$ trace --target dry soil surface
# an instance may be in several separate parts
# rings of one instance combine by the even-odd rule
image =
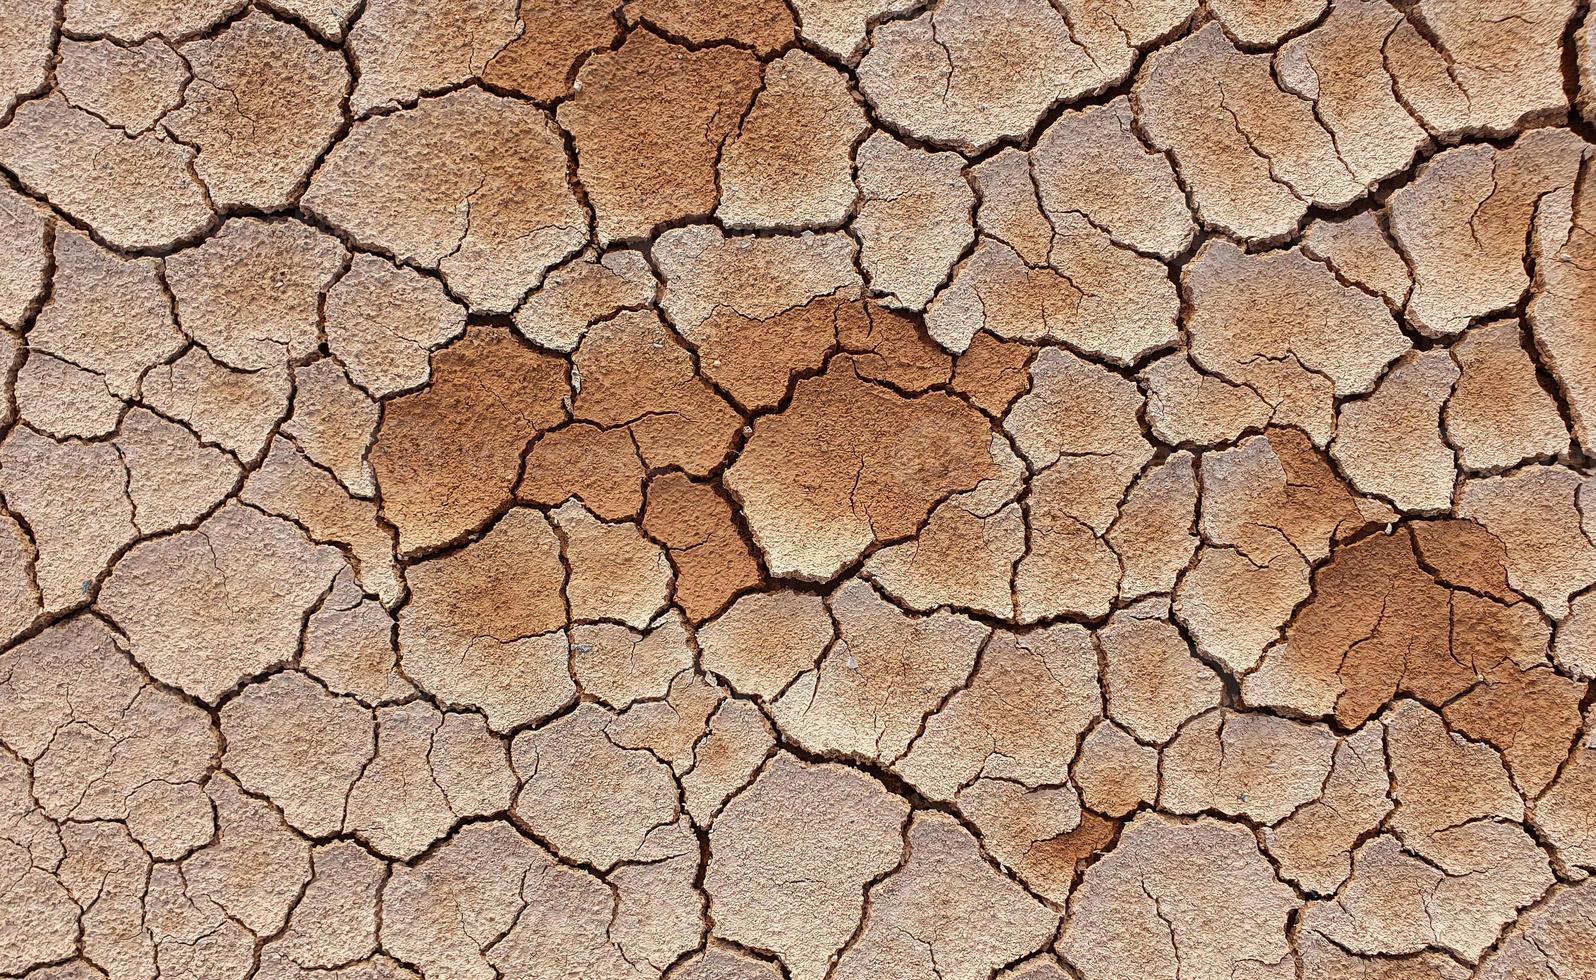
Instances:
[[[0,977],[36,980],[1572,980],[1596,978],[1596,52],[1586,0],[0,0]]]

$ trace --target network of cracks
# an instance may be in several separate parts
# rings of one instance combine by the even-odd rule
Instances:
[[[1596,17],[1567,0],[0,0],[0,976],[44,980],[875,980],[1563,980],[1596,973]]]

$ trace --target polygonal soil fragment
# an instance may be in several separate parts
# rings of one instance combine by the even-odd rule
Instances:
[[[706,939],[705,897],[697,884],[700,857],[699,842],[680,821],[660,834],[661,840],[650,845],[643,862],[617,868],[608,877],[616,896],[616,906],[606,935],[620,953],[615,968],[617,977],[631,978],[641,972],[649,976],[657,975],[695,948],[701,947]],[[579,956],[569,956],[572,972],[582,973],[586,967]],[[552,938],[564,931],[558,921],[546,927]],[[534,946],[530,949],[541,959],[547,955]]]
[[[1148,426],[1155,438],[1172,445],[1212,446],[1235,440],[1248,431],[1261,429],[1273,419],[1274,409],[1253,388],[1201,370],[1184,354],[1172,354],[1149,363],[1139,375],[1148,391],[1146,417]]]
[[[1152,453],[1135,420],[1141,401],[1135,385],[1108,370],[1058,348],[1046,349],[1030,364],[1031,383],[1029,392],[1015,403],[1003,423],[1023,457],[1040,471],[1082,456],[1100,455],[1114,458],[1126,484]]]
[[[1058,224],[1074,213],[1085,216],[1094,226],[1106,230],[1115,241],[1167,260],[1187,247],[1195,231],[1184,195],[1176,182],[1168,159],[1144,146],[1134,129],[1135,118],[1130,102],[1122,97],[1102,107],[1079,112],[1065,112],[1039,139],[1028,163],[1049,220]]]
[[[1578,744],[1574,749],[1556,780],[1536,802],[1534,823],[1540,834],[1563,862],[1589,869],[1596,861],[1596,836],[1588,819],[1592,806],[1596,804],[1596,753],[1589,744]]]
[[[182,93],[189,76],[177,53],[164,41],[156,39],[125,47],[103,40],[89,42],[63,39],[60,46],[60,61],[56,68],[57,83],[69,104],[91,112],[134,137],[143,134],[182,102]]]
[[[726,496],[712,485],[694,481],[682,473],[668,473],[649,481],[643,525],[648,535],[664,544],[676,577],[672,598],[695,623],[719,612],[736,595],[761,583],[761,572],[758,561],[736,526],[734,508]]]
[[[1078,213],[1057,219],[1045,260],[1026,261],[1009,245],[984,236],[971,255],[956,266],[949,287],[941,292],[926,312],[929,335],[948,351],[961,354],[982,329],[1006,339],[1061,341],[1081,351],[1121,364],[1129,364],[1176,339],[1179,302],[1166,268],[1159,262],[1117,245]]]
[[[695,745],[706,735],[708,720],[726,698],[724,687],[684,669],[671,683],[664,699],[633,704],[606,728],[606,735],[614,744],[626,749],[644,749],[669,765],[675,774],[685,774],[695,766]]]
[[[1268,54],[1249,55],[1237,50],[1216,23],[1151,55],[1139,75],[1133,95],[1143,131],[1157,150],[1169,152],[1203,224],[1251,241],[1268,241],[1288,236],[1311,204],[1342,208],[1354,200],[1385,173],[1356,174],[1339,156],[1333,139],[1316,118],[1311,105],[1278,87]]]
[[[56,27],[55,10],[48,6],[23,0],[5,5],[6,28],[0,34],[0,83],[0,116],[8,115],[19,97],[32,92],[47,82]]]
[[[1096,726],[1082,741],[1071,777],[1080,787],[1083,803],[1095,812],[1122,819],[1144,804],[1154,804],[1159,798],[1160,760],[1158,750],[1138,743],[1125,730],[1109,721]]]
[[[1024,136],[1054,103],[1096,92],[1122,79],[1131,67],[1137,48],[1174,29],[1191,11],[1190,5],[1174,0],[1156,2],[1123,14],[1123,24],[1110,12],[1082,2],[1055,7],[1041,0],[1008,0],[996,5],[957,0],[908,20],[890,20],[876,28],[858,70],[862,92],[883,119],[917,139],[979,153],[1000,139]]]
[[[152,259],[121,259],[68,228],[58,228],[54,242],[54,287],[26,339],[30,351],[52,354],[102,378],[106,391],[118,397],[134,397],[139,391],[139,382],[150,367],[183,349],[184,337],[172,320],[172,311]]]
[[[1589,885],[1573,885],[1556,892],[1547,903],[1527,912],[1488,956],[1478,975],[1483,980],[1506,980],[1521,976],[1528,980],[1550,980],[1562,976],[1574,976],[1596,970],[1596,951],[1591,948],[1586,927],[1592,912],[1594,889]]]
[[[683,830],[675,832],[669,857],[616,869],[609,878],[618,899],[607,934],[619,953],[614,964],[615,976],[622,978],[636,977],[640,971],[653,977],[705,942],[704,895],[695,886],[698,851],[696,841]],[[588,968],[579,955],[566,957],[573,963],[569,968],[580,974]],[[560,928],[554,923],[548,931],[558,935]]]
[[[181,108],[167,116],[165,124],[172,135],[196,149],[194,169],[215,205],[278,208],[292,204],[310,170],[328,148],[343,121],[342,102],[349,89],[349,72],[340,54],[321,46],[297,28],[257,12],[232,24],[218,35],[184,46],[182,55],[192,73]]]
[[[737,600],[724,614],[701,628],[698,635],[704,668],[721,676],[740,692],[773,701],[799,674],[817,665],[824,650],[832,643],[837,630],[820,596],[790,591],[773,591],[747,595]]]
[[[870,919],[862,933],[838,961],[835,975],[838,979],[921,977],[928,973],[951,980],[985,980],[996,968],[1042,946],[1053,934],[1057,920],[1049,910],[983,861],[974,839],[949,816],[934,813],[916,816],[907,834],[909,861],[870,890]]]
[[[535,510],[515,507],[478,541],[443,556],[414,564],[406,570],[412,598],[399,617],[399,651],[406,675],[447,703],[481,709],[496,732],[543,718],[560,706],[575,692],[568,671],[567,642],[561,629],[568,619],[562,591],[567,573],[561,558],[561,542],[547,520]]]
[[[641,856],[653,831],[670,823],[675,816],[679,791],[670,770],[646,750],[621,748],[605,732],[616,716],[597,705],[584,705],[563,718],[517,736],[512,747],[512,760],[523,783],[515,802],[515,814],[562,857],[608,870],[619,862]]]
[[[50,818],[61,820],[126,820],[133,836],[156,857],[177,858],[208,840],[213,830],[210,808],[198,786],[220,753],[218,735],[205,713],[177,695],[150,684],[119,647],[114,634],[98,618],[80,616],[55,625],[0,657],[0,702],[10,706],[0,724],[0,739],[31,767],[32,797]]]
[[[857,193],[853,180],[852,150],[867,126],[865,116],[851,95],[846,76],[803,51],[794,50],[765,67],[764,84],[740,128],[726,140],[719,162],[720,203],[715,214],[730,227],[788,228],[833,225],[843,220],[853,207]]]
[[[0,188],[0,233],[10,245],[0,257],[0,324],[20,329],[24,320],[44,294],[50,250],[48,231],[54,224],[44,209],[8,187]],[[64,229],[55,236],[58,243],[72,235]],[[62,279],[56,279],[56,290],[60,291]],[[62,264],[57,258],[58,273]]]
[[[287,415],[291,393],[289,373],[280,366],[253,372],[236,371],[214,360],[198,346],[192,346],[180,359],[149,369],[142,387],[143,399],[150,408],[191,428],[204,443],[216,444],[245,461],[258,460],[278,422]]]
[[[838,588],[829,601],[839,627],[839,637],[813,669],[799,676],[772,706],[772,717],[783,732],[809,751],[826,754],[840,753],[889,764],[902,757],[919,731],[927,715],[941,705],[948,694],[967,680],[989,630],[959,615],[944,613],[913,619],[879,597],[866,582],[855,579]]]
[[[341,812],[342,827],[386,857],[408,860],[418,855],[461,820],[507,810],[516,787],[504,743],[489,732],[480,714],[439,712],[421,701],[376,710],[376,739]]]
[[[143,536],[194,523],[233,490],[240,474],[239,465],[230,455],[214,447],[202,445],[190,430],[163,419],[148,410],[135,407],[124,416],[115,444],[128,473],[127,492],[133,504],[133,521]]]
[[[1217,978],[1235,976],[1239,969],[1254,978],[1291,978],[1295,973],[1285,930],[1289,914],[1298,906],[1289,888],[1277,880],[1249,830],[1206,817],[1185,824],[1159,814],[1142,814],[1125,829],[1117,848],[1089,869],[1072,903],[1057,949],[1088,980],[1131,975],[1169,980],[1179,977]]]
[[[124,405],[105,388],[102,379],[67,362],[40,352],[30,356],[17,372],[13,391],[18,419],[54,438],[97,438],[113,433]]]
[[[949,384],[953,363],[952,357],[932,341],[922,324],[912,315],[890,310],[873,301],[850,309],[837,320],[838,339],[842,350],[853,354],[854,368],[861,378],[890,385],[908,393],[917,394]]]
[[[319,308],[322,295],[344,266],[345,254],[338,240],[293,221],[268,222],[248,219],[230,222],[200,245],[167,258],[165,267],[179,323],[218,361],[236,370],[253,371],[302,358],[315,351],[319,341]]]
[[[216,810],[218,829],[216,841],[181,861],[181,880],[190,899],[200,906],[213,907],[257,935],[269,935],[281,929],[311,876],[311,845],[292,831],[269,804],[246,795],[235,780],[222,773],[211,780],[206,789]]]
[[[738,699],[726,699],[708,720],[704,734],[694,746],[692,767],[680,777],[686,809],[698,826],[708,825],[731,796],[747,784],[767,758],[774,744],[771,728],[764,715],[751,703]]]
[[[1311,258],[1324,263],[1341,278],[1379,294],[1393,308],[1404,306],[1412,287],[1412,277],[1407,265],[1384,226],[1384,216],[1375,211],[1364,211],[1340,220],[1318,220],[1309,224],[1301,240],[1302,251]]]
[[[1568,449],[1569,435],[1553,397],[1541,387],[1535,366],[1525,349],[1523,331],[1516,321],[1506,321],[1470,329],[1451,349],[1461,371],[1445,410],[1446,439],[1458,448],[1458,460],[1464,469],[1498,471],[1536,457],[1554,457]]]
[[[520,0],[516,13],[521,25],[518,34],[491,56],[481,73],[482,81],[513,90],[539,102],[546,102],[570,93],[575,71],[588,54],[607,49],[620,34],[620,10],[604,3],[567,3],[560,0]]]
[[[690,957],[669,974],[675,980],[778,980],[782,975],[773,964],[757,958],[749,953],[730,946],[718,944],[712,940],[705,950]]]
[[[720,935],[751,947],[768,950],[779,956],[794,980],[822,980],[829,962],[859,926],[864,886],[898,864],[904,843],[900,835],[910,810],[908,803],[856,770],[833,764],[810,765],[778,752],[748,789],[728,803],[710,834],[710,853],[704,886],[709,896],[709,911]]]
[[[1390,41],[1397,89],[1431,130],[1452,134],[1462,132],[1507,133],[1520,123],[1539,119],[1559,119],[1566,106],[1559,53],[1563,34],[1576,6],[1564,0],[1524,7],[1502,0],[1474,3],[1456,0],[1420,0],[1409,15],[1415,23]]]
[[[1089,727],[1101,704],[1095,654],[1088,631],[1072,624],[1061,624],[1021,634],[997,631],[984,649],[974,677],[926,721],[923,732],[893,769],[931,799],[950,800],[979,778],[1035,787],[1065,783],[1075,749],[1075,738]]]
[[[862,555],[872,544],[912,535],[937,501],[950,493],[968,490],[999,472],[987,420],[957,400],[941,393],[907,398],[859,379],[843,358],[824,376],[801,381],[788,410],[760,420],[742,453],[725,474],[726,486],[739,502],[772,573],[826,582]]]
[[[861,283],[855,264],[855,240],[841,233],[763,238],[724,235],[712,226],[695,226],[662,234],[654,248],[655,261],[667,285],[660,302],[669,323],[697,350],[702,374],[751,411],[774,407],[787,395],[793,374],[816,369],[838,341],[843,322],[866,317],[855,303]]]
[[[643,506],[644,469],[631,435],[625,429],[604,429],[588,423],[578,423],[538,436],[527,453],[520,480],[516,486],[516,499],[551,508],[575,497],[602,519],[611,521],[637,517]]]
[[[584,63],[577,77],[575,96],[556,110],[560,124],[575,138],[578,176],[596,211],[597,233],[601,243],[650,234],[659,223],[712,212],[717,204],[716,168],[722,147],[750,105],[759,79],[759,66],[751,54],[731,47],[712,47],[690,52],[646,30],[634,31],[619,49],[596,54]]]
[[[572,358],[577,389],[572,408],[576,418],[608,428],[627,427],[647,468],[679,467],[694,475],[705,475],[722,462],[743,420],[696,372],[693,356],[668,329],[654,310],[621,312],[590,327]]]
[[[1265,436],[1249,437],[1233,449],[1205,455],[1200,469],[1204,494],[1200,528],[1206,541],[1193,568],[1183,576],[1175,594],[1175,615],[1191,631],[1200,651],[1236,670],[1249,670],[1309,592],[1309,568],[1328,556],[1331,543],[1391,515],[1389,510],[1353,497],[1304,435],[1293,430],[1269,429]]]
[[[1370,391],[1386,365],[1410,347],[1384,302],[1339,283],[1328,269],[1294,250],[1251,256],[1228,242],[1217,240],[1204,246],[1183,276],[1194,309],[1188,325],[1191,335],[1191,356],[1199,367],[1251,388],[1273,407],[1272,421],[1303,427],[1319,446],[1328,442],[1333,432],[1332,400]]]
[[[566,180],[567,160],[563,141],[548,115],[530,105],[493,96],[477,88],[421,100],[414,108],[360,121],[334,148],[314,176],[303,200],[304,208],[402,262],[439,272],[449,287],[475,310],[508,314],[547,271],[579,248],[586,236],[587,218]]]
[[[92,227],[108,244],[125,249],[166,247],[200,233],[214,218],[204,187],[193,178],[194,150],[151,132],[132,138],[83,110],[72,108],[59,93],[22,105],[0,133],[0,160],[24,187],[48,200],[51,204]]]
[[[432,386],[388,402],[369,457],[384,499],[386,517],[398,528],[400,553],[409,555],[441,546],[477,528],[510,499],[525,447],[535,435],[562,420],[568,390],[565,363],[527,348],[502,328],[477,327],[434,358]]]
[[[1248,48],[1262,48],[1274,46],[1287,36],[1318,19],[1328,5],[1327,0],[1211,0],[1211,8],[1227,33]]]
[[[1546,789],[1568,757],[1568,746],[1576,741],[1582,728],[1581,703],[1586,687],[1542,666],[1522,670],[1498,671],[1457,700],[1447,705],[1443,713],[1448,724],[1466,737],[1484,741],[1500,751],[1514,781],[1527,796],[1537,796]]]
[[[460,335],[465,325],[466,311],[452,301],[435,280],[376,256],[357,253],[344,276],[326,292],[322,310],[328,346],[343,364],[353,381],[374,397],[381,398],[425,385],[430,378],[430,353]]]
[[[862,202],[853,227],[861,240],[860,261],[867,274],[874,294],[883,296],[889,305],[911,309],[923,309],[947,277],[949,269],[975,236],[967,218],[976,198],[962,175],[963,159],[953,152],[929,153],[909,147],[878,131],[863,142],[855,156]]]
[[[1198,495],[1193,456],[1181,451],[1146,469],[1131,488],[1105,538],[1123,566],[1118,587],[1121,601],[1170,592],[1190,562],[1200,540],[1194,532]]]
[[[1223,684],[1217,674],[1195,657],[1177,630],[1169,622],[1118,615],[1097,635],[1105,656],[1104,684],[1108,714],[1139,739],[1160,743],[1166,742],[1191,718],[1219,704]]]
[[[1585,144],[1564,130],[1540,129],[1526,134],[1504,150],[1477,144],[1439,153],[1420,168],[1416,179],[1390,197],[1390,229],[1414,273],[1414,286],[1406,307],[1407,316],[1418,328],[1431,335],[1452,335],[1488,315],[1513,309],[1531,283],[1526,264],[1526,243],[1538,205],[1549,192],[1574,186]]]
[[[1192,814],[1214,811],[1270,824],[1284,820],[1304,804],[1318,797],[1331,770],[1337,739],[1328,728],[1261,713],[1230,713],[1222,709],[1188,724],[1163,751],[1159,805],[1171,813]]]
[[[1250,703],[1283,705],[1313,716],[1333,713],[1345,725],[1361,724],[1391,698],[1406,693],[1440,705],[1468,690],[1478,679],[1517,666],[1528,667],[1544,654],[1545,632],[1527,603],[1509,604],[1449,589],[1420,566],[1412,535],[1404,529],[1393,535],[1376,535],[1338,549],[1316,579],[1314,596],[1298,611],[1281,643],[1268,650],[1258,671],[1247,678],[1245,690]]]
[[[1553,656],[1558,666],[1570,675],[1583,680],[1596,679],[1596,592],[1585,592],[1571,600],[1569,613],[1558,626],[1553,647]]]
[[[1588,514],[1593,502],[1592,480],[1558,465],[1532,465],[1503,476],[1465,481],[1457,508],[1460,516],[1476,520],[1501,542],[1506,551],[1504,563],[1512,586],[1538,602],[1555,620],[1567,614],[1569,598],[1596,582],[1596,546]]]
[[[515,326],[520,333],[537,346],[568,353],[577,347],[590,325],[613,316],[624,309],[640,309],[650,304],[658,286],[652,267],[638,250],[618,249],[606,252],[602,257],[589,254],[573,259],[549,273],[542,287],[530,294],[515,315]]]
[[[313,878],[296,906],[285,931],[269,944],[264,956],[286,958],[298,970],[333,969],[372,953],[376,949],[378,896],[387,874],[386,866],[356,843],[344,841],[318,846],[312,853]],[[263,964],[263,974],[270,968]]]
[[[1440,715],[1414,702],[1402,699],[1385,716],[1394,798],[1398,805],[1391,825],[1420,853],[1448,850],[1448,844],[1466,821],[1493,816],[1508,821],[1521,819],[1524,808],[1499,757],[1486,746],[1460,738],[1445,726]]]
[[[230,502],[194,529],[143,542],[128,551],[114,566],[101,591],[97,605],[127,634],[131,655],[157,678],[211,703],[242,679],[291,660],[297,651],[302,617],[326,594],[342,562],[334,548],[312,544],[294,524]]]
[[[659,546],[646,539],[636,524],[629,522],[610,524],[598,520],[591,512],[573,500],[551,514],[561,539],[563,558],[570,572],[564,590],[572,621],[611,620],[639,629],[648,625],[669,603],[672,583],[671,568]]]
[[[1387,68],[1385,43],[1402,20],[1402,13],[1380,0],[1342,0],[1331,5],[1328,15],[1312,30],[1285,43],[1276,56],[1275,73],[1283,90],[1306,101],[1333,141],[1335,153],[1348,173],[1368,185],[1406,169],[1428,141],[1425,130],[1398,98],[1397,87]],[[1315,15],[1324,9],[1325,0],[1306,0]],[[1264,9],[1289,7],[1290,4],[1257,4]]]
[[[131,499],[125,494],[126,471],[114,446],[104,443],[53,440],[19,425],[0,444],[0,488],[13,515],[25,521],[37,550],[34,572],[45,610],[59,611],[92,599],[94,588],[116,551],[136,537]]]
[[[1577,197],[1568,189],[1551,192],[1539,200],[1531,254],[1535,275],[1528,313],[1535,344],[1568,404],[1574,432],[1583,447],[1596,444],[1596,347],[1592,342],[1592,295],[1596,293],[1596,277],[1590,270],[1596,267],[1596,229],[1588,216],[1596,213],[1596,180],[1592,180],[1593,166],[1588,155]],[[1595,20],[1587,17],[1587,37]]]
[[[221,762],[247,790],[265,795],[283,811],[284,818],[295,828],[311,836],[326,836],[342,829],[347,795],[376,749],[371,713],[350,699],[336,697],[302,674],[289,672],[250,686],[224,706],[220,714],[227,749]]]
[[[491,0],[485,3],[456,0],[419,4],[396,0],[374,0],[366,6],[348,39],[348,48],[360,75],[349,107],[359,115],[390,104],[412,105],[418,97],[476,77],[521,31],[515,0]]]
[[[410,683],[396,672],[397,658],[393,636],[393,619],[379,602],[365,598],[354,580],[352,570],[345,568],[335,581],[333,589],[317,611],[307,620],[300,660],[301,668],[324,683],[334,693],[351,695],[369,706],[401,699],[415,691]]]
[[[1358,491],[1388,499],[1399,509],[1410,512],[1443,511],[1450,506],[1456,474],[1456,458],[1441,431],[1441,412],[1460,376],[1458,365],[1443,351],[1425,351],[1397,360],[1366,400],[1344,402],[1337,423],[1338,432],[1330,453]]]
[[[343,489],[354,497],[371,498],[376,494],[375,477],[365,458],[373,440],[381,411],[377,403],[352,384],[337,362],[329,357],[296,367],[292,371],[295,395],[292,415],[283,423],[281,432],[296,443],[306,457],[327,470]]]
[[[1040,198],[1040,181],[1036,179],[1032,156],[1018,149],[1004,148],[995,154],[969,167],[966,175],[976,192],[975,220],[979,233],[1007,244],[1029,264],[1040,264],[1046,260],[1051,250],[1054,228],[1043,208]]]
[[[668,694],[673,680],[691,670],[694,658],[685,624],[678,615],[662,617],[646,631],[637,631],[616,623],[579,624],[571,628],[571,670],[582,692],[618,710],[641,701],[662,701]]]
[[[1297,809],[1289,817],[1263,832],[1263,842],[1269,854],[1279,863],[1281,876],[1316,894],[1332,894],[1344,884],[1352,871],[1351,852],[1361,837],[1379,824],[1392,807],[1382,725],[1371,724],[1336,745],[1332,768],[1317,799]]]
[[[426,977],[485,978],[500,975],[582,975],[616,980],[632,974],[607,935],[607,925],[613,921],[615,897],[602,881],[563,864],[504,820],[470,824],[415,865],[398,867],[382,894],[381,936],[383,947],[424,970]]]
[[[965,493],[955,494],[936,507],[915,539],[877,550],[867,561],[863,571],[888,594],[914,610],[931,611],[942,605],[960,606],[1008,620],[1015,615],[1013,582],[1015,566],[1026,550],[1026,531],[1023,509],[1015,500],[1023,491],[1024,470],[1018,459],[1009,459],[1009,472]]]

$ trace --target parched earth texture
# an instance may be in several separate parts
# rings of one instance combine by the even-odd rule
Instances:
[[[1575,0],[0,0],[0,977],[36,980],[1333,980],[1596,979],[1596,13]]]

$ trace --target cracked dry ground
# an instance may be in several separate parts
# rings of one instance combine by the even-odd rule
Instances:
[[[1596,978],[1596,17],[1582,0],[647,0],[0,0],[0,977],[40,980],[482,980],[528,978],[724,980],[1570,980]]]

